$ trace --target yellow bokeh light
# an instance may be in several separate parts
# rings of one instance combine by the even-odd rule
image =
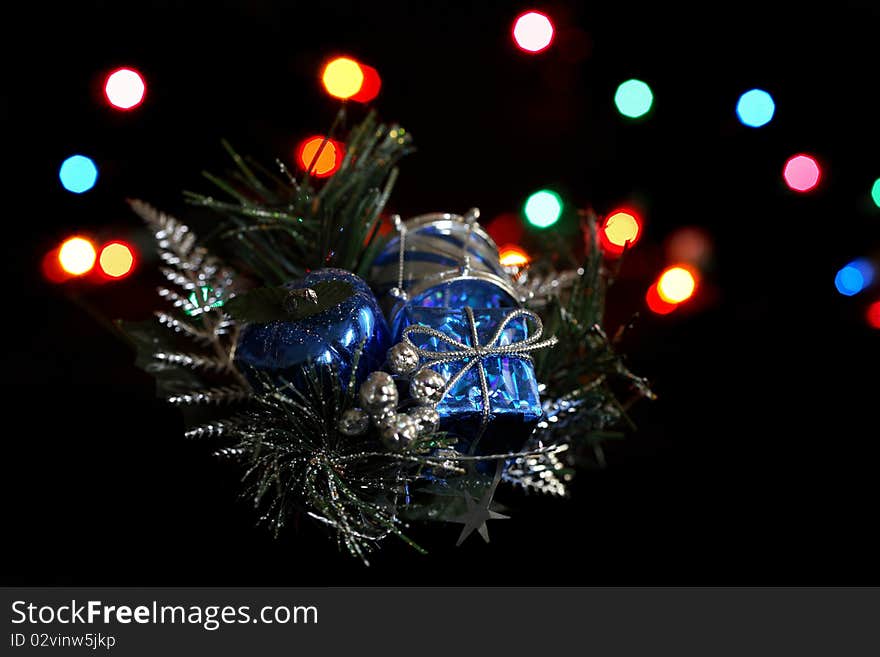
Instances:
[[[694,293],[696,286],[696,279],[692,271],[681,266],[674,266],[665,270],[661,275],[657,284],[657,291],[660,298],[668,303],[678,304],[683,302],[690,298]]]
[[[82,275],[90,271],[94,265],[96,258],[96,251],[94,245],[88,240],[82,237],[74,237],[65,241],[61,246],[58,253],[58,261],[63,270],[69,274],[76,276]]]
[[[605,234],[609,242],[617,246],[623,247],[628,243],[634,243],[640,231],[639,223],[632,214],[626,212],[618,212],[608,217],[605,226]]]
[[[133,255],[129,247],[123,244],[118,243],[112,243],[103,248],[100,255],[99,262],[102,271],[107,275],[114,278],[118,278],[127,274],[131,271],[134,260]]]
[[[364,81],[364,74],[359,64],[352,59],[341,57],[333,60],[325,67],[322,76],[322,81],[326,90],[330,95],[342,99],[347,99],[357,94],[362,88]]]
[[[522,266],[528,264],[529,258],[527,254],[521,249],[517,247],[503,247],[500,252],[500,264],[505,267],[512,266]]]

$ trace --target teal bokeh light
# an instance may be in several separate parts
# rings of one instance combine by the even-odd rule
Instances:
[[[532,225],[538,228],[546,228],[556,223],[562,214],[563,205],[560,196],[553,191],[544,189],[537,191],[528,197],[524,207],[524,213],[527,221]]]
[[[753,89],[742,94],[740,97],[736,107],[736,113],[741,123],[746,126],[756,128],[764,126],[772,120],[775,112],[775,104],[771,95],[766,91],[759,89]]]
[[[630,79],[620,84],[617,89],[614,98],[615,105],[620,113],[629,118],[638,118],[643,116],[648,113],[652,106],[653,102],[653,94],[650,87],[643,81],[635,79]]]
[[[95,185],[98,175],[98,171],[94,162],[88,157],[81,155],[74,155],[64,160],[59,171],[59,178],[63,187],[68,191],[79,194],[83,193],[91,189]]]

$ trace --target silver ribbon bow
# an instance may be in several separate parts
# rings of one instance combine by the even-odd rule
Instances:
[[[421,325],[410,325],[403,330],[402,339],[417,352],[420,358],[431,359],[423,366],[428,368],[441,364],[464,362],[464,366],[448,381],[443,392],[443,396],[456,385],[471,368],[476,367],[479,375],[482,397],[482,426],[484,430],[488,422],[490,411],[490,393],[483,359],[492,356],[514,356],[531,361],[530,352],[555,345],[558,341],[555,336],[541,340],[543,325],[539,316],[527,309],[514,309],[499,324],[486,344],[480,343],[473,311],[470,307],[464,307],[472,345],[465,344],[434,328]],[[535,328],[530,336],[522,340],[503,345],[497,344],[509,323],[520,316],[534,322]],[[421,348],[415,345],[409,337],[414,334],[424,335],[435,338],[454,348],[446,351],[433,351]]]

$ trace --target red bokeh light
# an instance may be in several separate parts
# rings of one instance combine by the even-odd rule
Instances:
[[[362,85],[359,91],[350,98],[353,100],[362,103],[367,103],[375,99],[378,95],[380,91],[382,82],[377,70],[370,66],[358,62],[364,77]]]
[[[62,283],[74,277],[74,276],[66,272],[61,265],[59,259],[60,246],[46,253],[41,262],[41,269],[44,276],[50,283]]]
[[[649,309],[656,314],[665,315],[670,313],[675,310],[678,304],[670,303],[662,299],[659,294],[656,283],[651,285],[646,294],[646,303]]]
[[[869,325],[873,328],[880,329],[880,301],[876,301],[869,306],[866,313],[866,318]]]

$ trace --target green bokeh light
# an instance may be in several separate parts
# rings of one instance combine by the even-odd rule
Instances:
[[[650,88],[645,82],[635,79],[630,79],[620,84],[617,89],[614,98],[615,105],[620,113],[629,118],[638,118],[645,115],[651,108],[653,103],[653,94]]]
[[[559,195],[552,191],[544,189],[536,192],[529,196],[524,206],[524,213],[527,220],[530,224],[538,228],[546,228],[556,223],[559,219],[562,213],[563,204]]]
[[[878,208],[880,208],[880,178],[878,178],[873,184],[871,191],[871,196],[873,201]]]
[[[190,303],[194,308],[186,310],[185,308],[184,313],[190,316],[194,316],[202,311],[203,308],[213,296],[214,292],[212,288],[208,286],[204,286],[200,287],[201,299],[199,299],[199,296],[195,290],[190,295],[188,299]],[[219,307],[225,304],[223,300],[218,299],[211,303],[209,307]]]

